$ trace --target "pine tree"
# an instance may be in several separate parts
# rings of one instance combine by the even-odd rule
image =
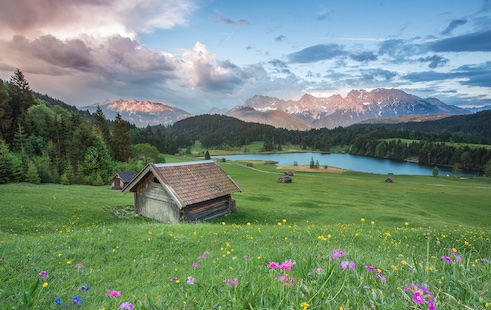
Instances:
[[[208,149],[205,153],[205,160],[210,160],[210,155]]]
[[[40,184],[40,178],[36,165],[31,161],[29,161],[28,166],[26,177],[26,182],[37,184]]]
[[[124,121],[119,113],[117,113],[112,133],[111,142],[111,153],[114,160],[122,162],[125,162],[132,157],[131,150],[131,141],[129,133],[126,122]]]
[[[0,139],[0,184],[3,184],[11,182],[16,182],[21,180],[22,174],[22,160],[10,152],[9,148],[5,141]]]
[[[106,117],[105,116],[100,106],[98,106],[95,114],[94,115],[94,124],[96,128],[96,129],[103,139],[106,144],[109,145],[110,141],[110,132]]]
[[[10,99],[7,91],[5,87],[2,79],[0,79],[0,139],[6,139],[8,133],[11,127],[12,121],[12,113],[11,108],[9,104]]]
[[[13,137],[17,126],[12,126],[12,125],[24,122],[25,115],[29,107],[33,105],[34,101],[34,97],[29,85],[22,72],[18,68],[11,77],[9,85],[9,91],[10,99],[9,103],[11,110],[12,123],[11,127],[7,136],[7,142],[12,144]]]
[[[17,129],[14,135],[13,145],[13,149],[18,152],[22,154],[26,154],[26,151],[28,143],[28,139],[23,126],[19,123],[17,125]]]

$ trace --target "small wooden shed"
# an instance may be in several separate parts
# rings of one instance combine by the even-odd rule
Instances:
[[[242,192],[241,188],[237,185],[215,161],[211,160],[168,164],[157,164],[149,163],[121,192],[126,193],[133,192],[135,196],[135,212],[140,215],[160,221],[174,223],[207,220],[229,214],[235,210],[235,202],[230,195],[234,192]]]
[[[117,172],[113,178],[112,181],[112,189],[122,190],[120,189],[122,189],[136,176],[134,172],[130,171],[128,172]]]

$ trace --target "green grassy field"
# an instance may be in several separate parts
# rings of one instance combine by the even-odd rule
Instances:
[[[17,184],[0,185],[0,269],[0,309],[48,309],[71,308],[100,309],[402,309],[485,309],[491,304],[491,180],[487,178],[462,179],[449,177],[394,176],[395,183],[384,183],[385,176],[351,172],[339,173],[296,173],[291,184],[276,183],[281,173],[272,165],[255,164],[251,169],[239,162],[220,163],[244,191],[233,195],[237,202],[237,213],[207,223],[189,224],[162,224],[136,216],[132,213],[133,197],[105,187]],[[187,159],[174,157],[170,161]]]

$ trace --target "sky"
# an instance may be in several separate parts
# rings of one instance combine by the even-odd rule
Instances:
[[[321,98],[337,94],[344,96],[352,89],[396,88],[424,98],[435,97],[448,104],[461,105],[491,105],[491,0],[419,0],[405,1],[383,0],[277,1],[189,0],[0,0],[0,78],[7,82],[17,68],[23,72],[33,90],[79,107],[120,98],[162,102],[194,114],[208,113],[212,108],[229,109],[256,95],[298,100],[307,93]]]

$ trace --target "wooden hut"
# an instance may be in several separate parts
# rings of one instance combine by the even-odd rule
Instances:
[[[113,178],[112,181],[112,189],[120,190],[124,188],[135,176],[135,173],[131,171],[127,172],[117,172]]]
[[[215,161],[211,160],[168,164],[154,164],[150,163],[123,189],[123,193],[133,192],[135,196],[135,212],[140,215],[160,221],[174,223],[207,220],[229,214],[235,209],[235,202],[230,195],[234,192],[242,192],[241,188],[237,185]]]

